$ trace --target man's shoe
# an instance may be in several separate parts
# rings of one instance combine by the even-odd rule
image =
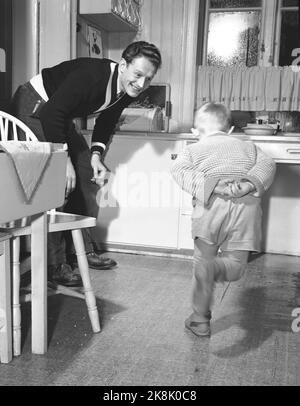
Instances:
[[[113,260],[109,258],[102,257],[101,255],[96,253],[95,251],[92,251],[86,254],[89,267],[94,269],[103,270],[111,269],[117,265],[116,261]],[[74,268],[79,265],[77,263],[77,258],[75,254],[69,254],[67,258],[69,264]]]
[[[80,275],[74,272],[71,266],[68,264],[62,263],[64,264],[54,265],[49,265],[48,268],[48,280],[53,283],[61,285],[68,287],[79,287],[83,286],[82,280]]]
[[[95,252],[93,251],[94,252],[86,253],[88,262],[90,268],[103,270],[110,269],[117,266],[117,265],[116,261],[112,260],[113,259],[103,257]]]

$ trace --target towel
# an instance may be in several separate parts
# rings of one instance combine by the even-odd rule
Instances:
[[[32,198],[48,162],[51,154],[51,143],[46,142],[24,141],[0,141],[0,149],[6,152],[13,162],[25,198],[25,202],[29,203]]]

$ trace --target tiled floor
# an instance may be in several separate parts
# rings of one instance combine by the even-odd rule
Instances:
[[[184,319],[190,312],[189,304],[191,269],[191,260],[115,253],[109,254],[118,261],[118,268],[107,271],[91,270],[92,281],[97,298],[102,328],[99,334],[92,333],[84,301],[79,299],[57,295],[48,298],[48,325],[49,347],[46,355],[32,355],[30,349],[31,332],[30,327],[30,303],[22,305],[22,355],[8,364],[0,364],[0,385],[38,386],[43,385],[57,386],[61,385],[84,386],[130,386],[137,385],[206,386],[296,385],[300,385],[300,332],[292,332],[292,310],[300,307],[300,257],[264,255],[253,258],[243,279],[234,283],[217,286],[212,322],[212,337],[199,339],[183,328]]]

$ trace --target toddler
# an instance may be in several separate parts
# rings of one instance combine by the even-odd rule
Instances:
[[[192,235],[194,242],[193,276],[192,287],[192,313],[185,322],[185,327],[198,336],[210,336],[210,329],[211,309],[215,282],[222,281],[235,281],[241,278],[246,268],[248,257],[250,251],[260,251],[261,232],[261,196],[270,186],[274,178],[276,167],[275,162],[265,154],[251,141],[229,135],[228,131],[230,127],[231,117],[230,111],[223,105],[218,103],[206,103],[196,112],[194,122],[195,129],[200,140],[190,145],[179,155],[171,169],[172,175],[181,188],[193,196]]]

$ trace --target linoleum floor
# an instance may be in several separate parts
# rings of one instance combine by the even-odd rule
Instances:
[[[300,324],[292,315],[293,310],[300,316],[300,257],[268,254],[252,257],[243,280],[229,284],[218,285],[213,313],[211,338],[199,338],[184,329],[184,319],[191,313],[189,304],[192,264],[190,259],[137,255],[111,252],[105,255],[118,261],[118,267],[112,270],[90,270],[99,310],[102,330],[99,334],[92,334],[85,303],[80,299],[59,295],[48,297],[48,352],[44,355],[31,354],[30,302],[22,305],[22,354],[8,364],[0,364],[0,386],[131,386],[139,385],[148,386],[271,386],[300,386],[300,332],[294,331]]]

